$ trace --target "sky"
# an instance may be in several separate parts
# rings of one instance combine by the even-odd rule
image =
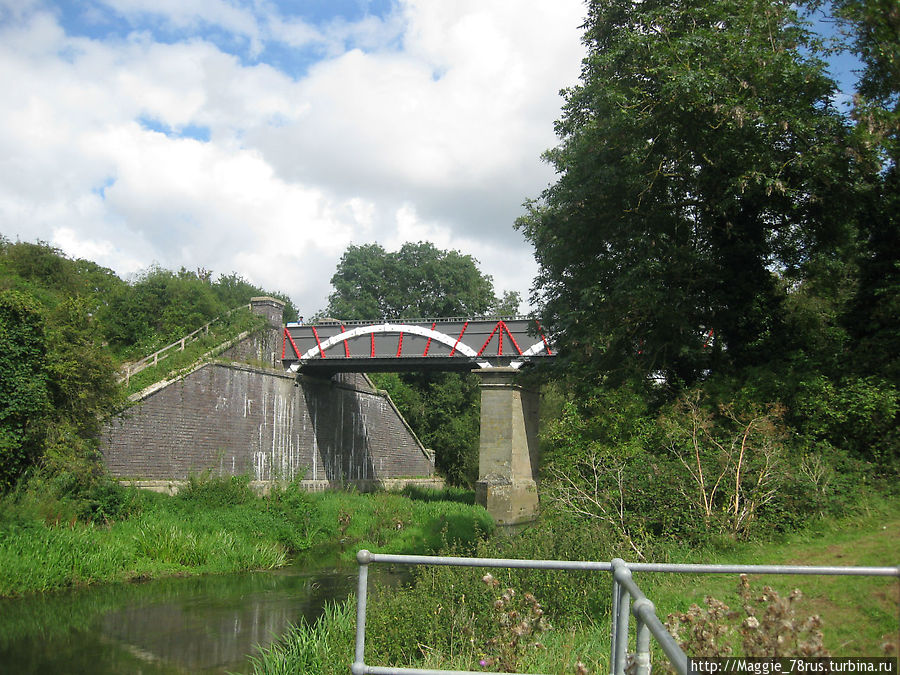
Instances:
[[[235,272],[263,288],[288,294],[303,315],[325,308],[335,267],[348,245],[377,242],[392,251],[408,241],[424,241],[472,255],[494,282],[496,292],[519,291],[526,300],[536,271],[532,248],[513,227],[526,199],[538,197],[555,176],[540,154],[557,143],[552,125],[560,116],[560,89],[576,84],[584,51],[580,39],[585,5],[577,0],[0,0],[0,165],[0,234],[11,240],[48,242],[72,258],[88,258],[130,280],[155,264],[171,270],[207,268],[217,275]]]

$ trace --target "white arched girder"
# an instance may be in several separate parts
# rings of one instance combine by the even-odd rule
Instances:
[[[547,347],[544,341],[541,340],[530,347],[522,353],[522,357],[527,357],[535,355],[545,351]],[[510,367],[517,369],[521,367],[524,363],[524,361],[518,360],[510,363]]]
[[[420,326],[413,325],[384,323],[376,325],[362,326],[335,335],[308,349],[300,358],[298,362],[291,365],[290,370],[294,372],[298,371],[302,363],[315,358],[332,347],[345,341],[369,334],[394,333],[398,334],[402,333],[413,334],[439,342],[470,358],[478,358],[477,352],[457,338],[444,333]],[[530,347],[522,353],[523,357],[531,356],[542,352],[547,347],[542,340]],[[479,368],[492,368],[491,364],[486,361],[475,361]],[[517,369],[523,365],[524,361],[512,361],[509,366]]]

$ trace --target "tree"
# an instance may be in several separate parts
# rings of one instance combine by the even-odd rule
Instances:
[[[46,346],[43,313],[33,298],[17,291],[0,291],[0,492],[12,486],[22,473],[40,457],[46,433],[46,420],[50,412],[47,376],[44,369]]]
[[[331,281],[335,291],[329,297],[327,315],[347,320],[357,319],[366,320],[429,317],[476,316],[486,313],[499,303],[494,297],[491,277],[479,271],[475,258],[452,250],[440,250],[429,242],[406,243],[396,252],[387,252],[380,244],[351,245],[345,252]]]
[[[865,167],[868,190],[863,194],[860,221],[863,231],[858,289],[845,321],[855,342],[854,363],[863,374],[884,374],[896,385],[900,383],[900,167],[900,10],[895,0],[835,0],[830,6],[845,34],[842,48],[855,54],[864,65],[854,98],[852,115],[856,123],[855,134],[871,154]]]
[[[560,176],[516,223],[533,245],[540,268],[534,291],[545,323],[557,335],[562,354],[613,382],[661,375],[670,384],[688,384],[712,372],[749,366],[771,359],[783,346],[786,296],[816,261],[833,256],[854,237],[847,193],[853,185],[848,125],[831,103],[836,87],[826,73],[818,40],[801,22],[792,4],[784,0],[645,0],[641,2],[591,1],[584,40],[588,48],[579,85],[566,91],[563,117],[555,126],[562,143],[545,154]]]

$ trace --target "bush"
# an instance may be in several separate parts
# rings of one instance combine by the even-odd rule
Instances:
[[[250,503],[256,499],[256,495],[249,486],[250,480],[249,475],[216,477],[207,473],[200,475],[191,475],[186,485],[181,488],[178,493],[178,499],[207,507],[220,507]]]

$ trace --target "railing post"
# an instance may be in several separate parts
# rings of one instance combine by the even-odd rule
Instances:
[[[643,610],[651,613],[655,612],[655,608],[652,602],[646,598],[640,598],[634,602],[633,611],[636,618],[636,652],[635,657],[636,675],[649,675],[650,671],[650,639],[651,635],[649,627],[642,618]]]
[[[365,675],[367,669],[364,662],[365,640],[366,604],[367,596],[367,579],[368,565],[370,561],[370,554],[368,550],[362,549],[356,554],[359,565],[359,571],[357,597],[357,610],[356,633],[355,652],[354,661],[351,668],[352,675]]]
[[[610,623],[610,658],[609,671],[610,675],[616,675],[615,664],[615,659],[619,610],[619,583],[614,574],[611,574],[612,578],[611,614]]]
[[[614,664],[614,670],[613,675],[624,675],[628,640],[628,634],[630,614],[630,593],[623,584],[619,584],[616,623],[616,640],[613,646]],[[614,579],[631,578],[631,572],[626,565],[625,561],[617,558],[611,561]]]

